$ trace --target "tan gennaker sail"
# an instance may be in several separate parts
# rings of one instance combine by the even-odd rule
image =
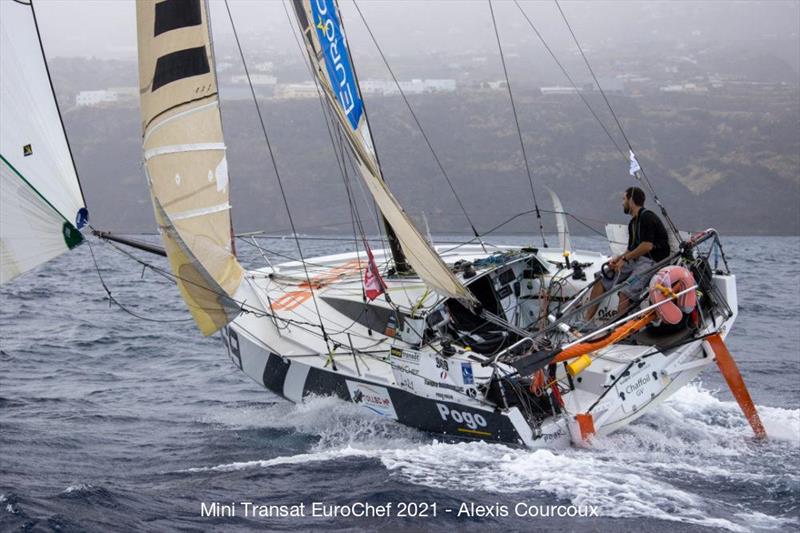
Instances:
[[[179,289],[201,331],[208,336],[235,318],[240,308],[233,298],[244,277],[244,271],[235,256],[230,215],[228,172],[219,106],[217,83],[210,37],[206,4],[200,0],[137,0],[137,16],[139,71],[144,160],[156,218]]]
[[[456,298],[469,305],[474,305],[476,300],[466,287],[457,279],[417,229],[383,180],[374,147],[356,76],[348,48],[336,0],[294,0],[293,5],[314,73],[326,97],[327,102],[335,114],[353,153],[360,173],[383,215],[396,234],[409,263],[427,286],[441,295]]]

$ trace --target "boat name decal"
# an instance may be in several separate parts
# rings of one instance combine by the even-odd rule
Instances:
[[[468,411],[462,411],[455,409],[451,409],[446,405],[437,402],[436,405],[442,420],[446,421],[451,420],[457,423],[464,423],[470,429],[476,429],[479,427],[487,427],[487,420],[481,415],[476,413],[472,413]]]
[[[550,433],[543,433],[542,436],[543,440],[547,442],[557,440],[564,437],[566,435],[562,429],[558,429],[557,431]]]
[[[625,389],[626,394],[631,394],[635,391],[638,397],[644,392],[640,389],[645,385],[651,381],[651,376],[648,374],[646,374],[633,383],[629,384]]]

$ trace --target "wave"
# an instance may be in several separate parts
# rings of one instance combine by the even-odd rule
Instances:
[[[430,438],[387,420],[368,415],[360,407],[331,398],[315,398],[301,405],[275,404],[219,414],[215,422],[235,428],[265,427],[291,429],[319,438],[310,451],[294,455],[184,469],[188,473],[215,473],[354,459],[376,461],[405,482],[442,490],[526,495],[542,502],[542,496],[567,501],[575,505],[599,505],[601,516],[621,518],[637,517],[682,522],[734,531],[781,528],[799,524],[797,518],[776,512],[775,516],[727,504],[714,493],[699,493],[692,481],[702,479],[705,484],[742,487],[776,497],[800,483],[797,472],[788,471],[776,480],[773,461],[795,464],[800,453],[800,410],[762,406],[758,408],[771,440],[765,443],[755,443],[736,403],[718,399],[713,392],[696,383],[683,388],[646,418],[611,436],[595,440],[591,449],[543,450],[534,451],[481,442],[457,443],[430,442]]]

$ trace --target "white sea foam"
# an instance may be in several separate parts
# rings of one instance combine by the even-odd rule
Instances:
[[[736,403],[723,401],[697,383],[682,389],[640,421],[615,434],[596,441],[591,449],[541,450],[532,451],[479,442],[449,444],[439,442],[387,420],[368,415],[361,407],[330,398],[314,398],[301,405],[278,404],[246,414],[243,419],[235,414],[217,421],[232,426],[286,428],[320,438],[308,453],[268,459],[192,468],[187,472],[221,472],[338,460],[350,457],[376,460],[406,482],[447,490],[474,491],[510,494],[541,500],[542,494],[578,505],[597,505],[603,517],[641,517],[678,521],[735,531],[796,526],[796,519],[773,516],[730,505],[711,496],[693,493],[691,479],[718,479],[723,483],[750,483],[760,486],[774,479],[774,471],[759,458],[766,453],[781,456],[796,454],[800,446],[800,410],[758,407],[771,440],[766,443],[755,443]],[[789,483],[800,482],[797,470],[785,472]]]
[[[310,397],[300,404],[280,402],[260,408],[231,409],[209,415],[203,421],[215,423],[238,429],[251,429],[266,428],[291,430],[298,433],[313,436],[318,439],[313,449],[322,450],[356,444],[363,448],[375,447],[380,448],[400,441],[422,440],[423,436],[419,431],[399,424],[390,419],[377,417],[366,411],[363,407],[332,397]]]
[[[91,491],[93,488],[93,486],[89,484],[79,483],[80,484],[70,485],[61,493],[65,494],[69,494],[75,492],[82,492]]]
[[[242,462],[237,462],[207,467],[199,467],[182,470],[181,472],[197,473],[198,472],[227,472],[257,468],[267,468],[282,465],[293,465],[336,460],[348,457],[378,457],[380,452],[372,450],[364,450],[347,447],[340,449],[278,457],[267,460],[258,460]]]

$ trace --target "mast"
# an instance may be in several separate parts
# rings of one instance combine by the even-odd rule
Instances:
[[[392,250],[396,261],[401,261],[398,269],[402,267],[402,257],[396,252],[395,247],[405,256],[405,260],[427,286],[442,296],[452,297],[471,307],[477,306],[477,300],[455,276],[414,225],[408,215],[388,188],[383,178],[366,115],[363,102],[349,51],[336,0],[293,0],[293,6],[314,75],[325,97],[325,101],[335,117],[360,175],[380,210],[397,243]]]
[[[398,238],[393,228],[384,215],[382,215],[382,219],[390,249],[395,265],[396,274],[407,274],[411,271],[404,253],[402,249]],[[386,183],[385,177],[383,174],[378,151],[369,127],[369,120],[365,101],[362,93],[360,89],[360,85],[357,81],[359,79],[356,67],[348,46],[345,48],[356,82],[355,86],[359,99],[362,103],[364,116],[371,143],[373,147],[379,173],[380,180]],[[336,8],[342,28],[343,33],[344,22],[339,7],[338,0],[334,0]]]

